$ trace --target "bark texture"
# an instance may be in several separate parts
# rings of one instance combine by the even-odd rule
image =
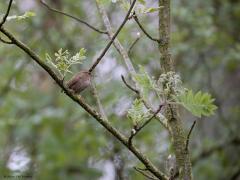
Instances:
[[[171,138],[173,148],[175,153],[177,166],[177,171],[179,178],[179,179],[190,180],[193,178],[192,175],[192,169],[189,151],[185,149],[186,138],[185,135],[181,119],[180,118],[178,113],[178,109],[176,105],[170,105],[166,108],[165,115],[168,120],[168,124],[170,128]],[[170,71],[174,71],[174,63],[171,56],[170,51],[170,15],[170,0],[159,0],[159,6],[163,6],[163,7],[159,12],[159,38],[165,40],[165,43],[163,45],[159,44],[159,50],[161,54],[160,60],[162,73],[166,73]],[[173,93],[175,92],[171,92],[169,93]]]

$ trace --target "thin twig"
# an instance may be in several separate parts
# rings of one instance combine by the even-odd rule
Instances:
[[[135,92],[135,93],[139,95],[139,91],[131,86],[131,85],[128,84],[125,79],[123,75],[121,75],[122,80],[127,87],[131,90]]]
[[[143,170],[137,167],[135,167],[133,168],[144,176],[148,178],[149,179],[153,180],[157,180],[158,179],[154,177],[149,175]]]
[[[98,64],[104,56],[114,41],[117,36],[120,32],[128,20],[128,18],[136,2],[136,0],[134,0],[129,9],[122,23],[116,32],[113,36],[110,41],[102,52],[100,56],[97,59],[94,64],[90,67],[89,72],[92,72],[94,69]]]
[[[164,105],[165,104],[161,104],[155,113],[147,120],[139,127],[135,127],[134,130],[135,131],[132,131],[130,136],[128,140],[129,145],[132,145],[132,141],[133,137],[135,137],[146,125],[150,123],[153,118],[159,113]]]
[[[132,50],[137,43],[140,39],[142,37],[137,37],[131,45],[128,50],[128,55],[130,56]]]
[[[0,37],[0,41],[6,44],[13,44],[12,41],[7,41],[3,39]]]
[[[55,9],[51,7],[42,0],[40,0],[40,3],[46,7],[47,9],[56,13],[58,13],[65,16],[69,17],[85,25],[91,29],[99,33],[106,34],[107,34],[107,32],[102,30],[100,30],[97,28],[91,25],[85,21],[76,17],[72,15],[59,10]]]
[[[7,10],[1,22],[0,23],[0,29],[2,26],[6,21],[10,11],[13,0],[10,0],[8,6]]]
[[[158,43],[163,44],[163,40],[162,40],[155,38],[154,38],[148,33],[140,22],[135,12],[134,11],[133,17],[136,23],[137,23],[139,27],[146,36],[153,41],[157,42]]]
[[[92,83],[93,94],[96,100],[97,105],[100,112],[100,113],[104,119],[108,121],[108,119],[105,112],[101,102],[100,99],[99,94],[97,90],[96,85],[93,79],[92,81],[91,85]]]
[[[186,143],[185,150],[188,151],[189,142],[192,131],[196,123],[196,120],[195,120],[192,125],[188,134],[187,137]]]

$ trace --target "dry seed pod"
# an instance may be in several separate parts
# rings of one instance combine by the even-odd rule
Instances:
[[[77,94],[81,92],[87,88],[91,83],[91,75],[89,71],[88,71],[85,70],[81,71],[76,74],[67,82],[67,87],[72,90],[73,90],[75,94]]]

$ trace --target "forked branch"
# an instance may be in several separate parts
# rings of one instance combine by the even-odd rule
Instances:
[[[113,36],[110,41],[106,46],[105,48],[97,59],[94,64],[90,67],[89,72],[92,72],[104,56],[114,41],[115,39],[118,35],[128,20],[129,18],[129,16],[132,10],[133,9],[136,2],[136,0],[133,0],[133,1],[124,19],[122,23],[116,32]]]
[[[128,140],[129,145],[132,145],[132,140],[145,126],[150,123],[153,118],[156,117],[156,116],[161,110],[164,105],[165,104],[161,104],[157,110],[149,119],[144,122],[141,126],[137,127],[134,128],[132,132],[131,130],[131,134]]]

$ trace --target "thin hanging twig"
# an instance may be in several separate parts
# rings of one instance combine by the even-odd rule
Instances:
[[[192,125],[188,134],[187,137],[186,143],[185,150],[188,151],[189,142],[192,131],[196,123],[196,120],[195,120]]]
[[[65,12],[55,9],[51,7],[42,0],[40,0],[40,3],[46,7],[47,9],[56,13],[58,13],[73,19],[85,25],[91,29],[99,33],[106,34],[107,34],[107,32],[99,29],[95,27],[92,25],[91,25],[87,22],[79,18]]]

